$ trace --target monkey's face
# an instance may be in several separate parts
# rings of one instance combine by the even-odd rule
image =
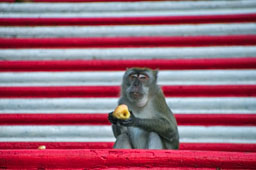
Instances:
[[[148,100],[150,85],[152,83],[153,75],[150,70],[143,70],[134,69],[127,71],[124,78],[125,88],[125,92],[127,97],[130,102],[136,104],[137,107],[142,107],[146,105],[148,101]]]

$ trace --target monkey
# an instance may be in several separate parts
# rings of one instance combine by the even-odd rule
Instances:
[[[122,84],[121,86],[120,97],[118,101],[118,105],[123,104],[127,105],[131,114],[130,118],[125,120],[115,118],[112,112],[108,114],[108,118],[112,125],[112,130],[116,140],[113,147],[115,149],[179,149],[179,135],[176,120],[172,112],[166,103],[164,95],[161,89],[157,84],[158,70],[153,70],[148,68],[144,68],[132,67],[134,68],[127,69],[123,76]]]

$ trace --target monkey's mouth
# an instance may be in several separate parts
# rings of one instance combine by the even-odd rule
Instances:
[[[135,92],[131,92],[130,95],[133,99],[139,99],[143,98],[143,94],[141,93]]]

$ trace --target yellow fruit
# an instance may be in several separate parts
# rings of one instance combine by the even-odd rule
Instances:
[[[45,145],[42,145],[38,147],[39,150],[43,150],[47,148],[46,147]]]
[[[130,117],[130,113],[128,109],[127,105],[123,104],[121,105],[120,105],[114,110],[113,115],[115,117],[118,119],[122,119],[124,120],[129,118]]]

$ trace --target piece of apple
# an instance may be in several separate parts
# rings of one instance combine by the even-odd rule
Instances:
[[[129,118],[130,117],[130,113],[128,109],[128,106],[124,104],[120,104],[122,105],[117,106],[113,113],[113,116],[117,118],[118,119],[122,119],[124,120]]]

